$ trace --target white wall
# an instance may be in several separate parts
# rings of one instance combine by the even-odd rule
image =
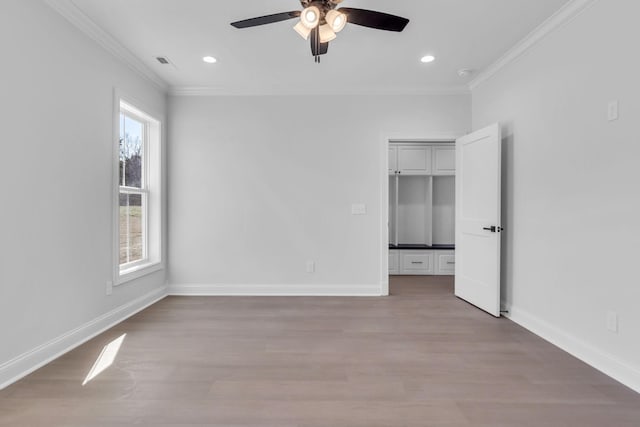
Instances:
[[[262,289],[266,292],[306,292],[329,293],[361,286],[377,290],[380,284],[380,185],[382,165],[380,151],[382,136],[427,136],[437,133],[468,130],[470,123],[470,100],[468,95],[446,96],[400,96],[185,97],[170,98],[169,194],[169,235],[170,283],[175,291],[184,291],[181,285],[223,285],[218,287],[204,286],[202,290],[227,292]],[[365,203],[369,213],[365,216],[351,216],[351,203]],[[307,260],[316,261],[316,274],[305,273]],[[269,285],[264,288],[247,288],[246,285]]]
[[[504,227],[503,292],[506,305],[511,308],[513,318],[640,391],[640,280],[637,275],[640,238],[640,148],[637,125],[640,114],[640,58],[638,54],[640,3],[634,0],[600,0],[562,28],[549,35],[525,55],[473,91],[473,124],[475,130],[496,121],[502,122],[504,138]],[[608,332],[604,324],[608,310],[619,313],[619,334]],[[607,122],[608,101],[620,100],[620,121]]]
[[[115,86],[164,116],[167,99],[163,94],[78,31],[72,25],[41,1],[3,0],[0,4],[0,104],[2,205],[0,210],[0,386],[20,374],[20,370],[38,363],[73,340],[82,338],[82,330],[47,348],[25,354],[117,308],[163,287],[166,279],[163,271],[143,279],[117,287],[111,296],[105,296],[106,281],[112,279],[112,194],[113,92]]]

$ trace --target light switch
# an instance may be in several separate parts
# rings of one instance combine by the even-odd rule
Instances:
[[[309,273],[314,273],[315,271],[315,262],[313,261],[307,261],[306,266],[306,272]]]
[[[619,119],[619,103],[616,99],[615,101],[611,101],[608,105],[608,120],[610,121],[614,121]]]
[[[351,209],[352,215],[366,215],[366,205],[364,204],[352,204],[352,208]]]

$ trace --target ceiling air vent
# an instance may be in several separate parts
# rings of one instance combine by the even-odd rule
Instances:
[[[163,65],[167,65],[171,63],[170,62],[166,57],[157,56],[156,59],[159,63]]]

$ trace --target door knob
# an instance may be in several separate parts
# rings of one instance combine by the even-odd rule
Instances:
[[[489,231],[493,233],[499,232],[498,233],[503,231],[504,229],[504,228],[496,226],[493,226],[489,227],[484,227],[483,230]]]

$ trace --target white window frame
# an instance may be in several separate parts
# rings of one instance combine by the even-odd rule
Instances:
[[[163,222],[162,213],[162,165],[162,121],[140,108],[142,104],[124,96],[116,89],[114,99],[114,152],[113,203],[113,245],[114,285],[119,285],[158,271],[164,269],[162,237]],[[120,265],[120,235],[119,231],[120,211],[120,193],[135,194],[141,194],[145,208],[144,219],[142,226],[143,242],[143,256],[141,260]],[[144,124],[143,135],[142,188],[120,187],[120,112]]]

